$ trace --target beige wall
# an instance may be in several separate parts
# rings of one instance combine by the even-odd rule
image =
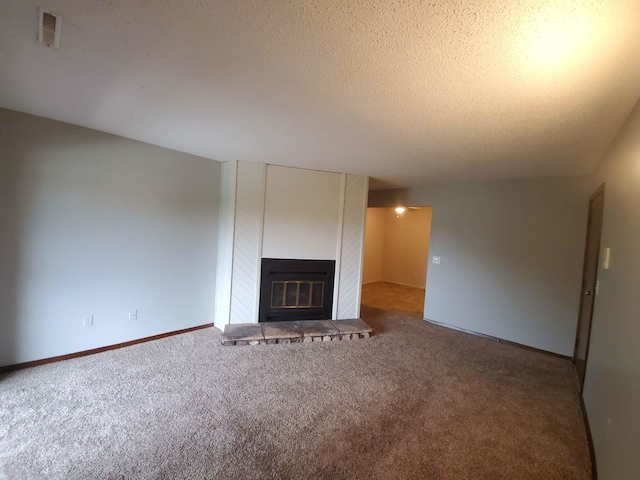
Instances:
[[[403,214],[397,217],[394,209],[385,209],[385,226],[382,274],[384,281],[423,288],[426,286],[426,280],[432,210],[429,206],[418,209],[409,209]]]
[[[369,208],[367,212],[367,225],[365,239],[365,254],[363,283],[371,283],[377,281],[384,281],[425,288],[428,257],[432,210],[429,206],[418,209],[410,209],[397,218],[394,208]]]
[[[383,251],[384,239],[385,213],[387,209],[373,208],[368,208],[366,218],[365,244],[364,251],[363,280],[363,284],[373,283],[382,280]]]

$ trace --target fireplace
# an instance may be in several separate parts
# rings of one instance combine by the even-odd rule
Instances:
[[[316,320],[332,319],[335,267],[335,260],[303,260],[263,258],[261,268],[259,322],[277,321]]]
[[[266,322],[277,317],[288,319],[307,315],[323,319],[351,319],[360,317],[360,297],[365,220],[368,194],[368,178],[363,176],[300,169],[243,161],[223,162],[215,301],[215,326],[224,330],[226,325],[253,322]],[[297,275],[293,278],[279,278],[283,282],[324,282],[323,286],[301,283],[298,291],[298,285],[282,284],[276,286],[289,293],[290,299],[286,308],[277,301],[271,306],[271,279],[268,266],[262,267],[263,259],[333,259],[319,272],[315,269],[284,269]],[[297,276],[304,274],[324,274],[318,280]],[[315,299],[307,303],[307,292],[312,289],[316,292]],[[317,301],[319,294],[323,300],[321,308]]]

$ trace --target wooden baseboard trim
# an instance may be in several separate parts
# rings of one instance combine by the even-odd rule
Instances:
[[[424,320],[434,325],[451,329],[497,342],[525,349],[531,351],[548,355],[567,360],[572,360],[572,357],[541,349],[510,341],[489,335],[469,330],[444,323],[424,318]]]
[[[0,366],[0,373],[8,372],[42,365],[71,359],[94,354],[156,340],[201,329],[213,327],[214,323],[212,323],[170,332],[120,343],[112,345],[54,357],[11,365],[5,366]]]

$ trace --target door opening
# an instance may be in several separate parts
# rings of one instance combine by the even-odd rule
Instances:
[[[371,208],[367,209],[363,271],[362,305],[422,319],[424,315],[425,295],[432,211],[432,207],[400,207],[396,208]]]
[[[603,217],[604,199],[604,183],[589,199],[589,211],[583,270],[579,314],[573,361],[575,365],[579,384],[580,392],[583,391],[586,370],[593,313],[597,291],[597,279]]]

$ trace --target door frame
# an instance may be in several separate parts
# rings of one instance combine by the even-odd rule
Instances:
[[[603,218],[604,215],[605,183],[602,183],[597,189],[589,198],[589,211],[588,222],[586,232],[581,281],[580,288],[580,296],[578,316],[572,361],[575,366],[578,350],[578,344],[580,329],[582,323],[584,284],[587,264],[589,233],[592,226],[591,214],[591,202],[599,195],[603,195]],[[597,292],[594,292],[593,301],[593,305],[591,315],[589,319],[589,327],[586,340],[587,342],[585,354],[585,377],[588,364],[588,360],[593,317],[593,311],[595,307]],[[600,254],[602,231],[602,227],[598,240],[598,246],[596,256],[596,278],[597,280],[599,270]],[[584,378],[581,382],[577,374],[577,378],[579,385],[579,389],[582,394],[584,386]]]

